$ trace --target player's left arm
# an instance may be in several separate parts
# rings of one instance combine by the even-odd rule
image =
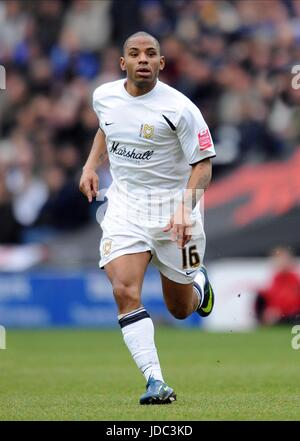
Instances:
[[[215,156],[214,144],[208,127],[199,109],[192,103],[192,102],[186,101],[176,125],[176,132],[185,156],[192,169],[182,200],[164,231],[167,232],[171,230],[171,236],[172,240],[177,241],[179,248],[183,248],[187,242],[192,238],[191,230],[192,225],[191,218],[192,210],[195,206],[210,183],[212,172],[211,158]]]
[[[206,158],[192,165],[192,169],[190,177],[183,197],[185,208],[193,209],[199,201],[202,196],[204,192],[208,187],[210,183],[212,176],[212,164],[210,158]]]
[[[207,158],[198,162],[198,163],[192,165],[192,170],[186,188],[184,192],[182,201],[178,206],[174,214],[171,218],[169,223],[164,230],[166,232],[171,231],[171,240],[176,241],[179,248],[183,248],[192,238],[191,230],[192,226],[191,215],[193,209],[199,201],[205,191],[208,187],[212,176],[212,168],[211,159]]]

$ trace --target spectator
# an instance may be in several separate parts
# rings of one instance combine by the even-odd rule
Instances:
[[[80,43],[80,45],[83,50],[96,51],[103,49],[108,42],[111,31],[111,25],[108,14],[111,4],[110,0],[93,1],[85,0],[74,0],[70,8],[67,12],[65,22],[65,27],[72,30]]]
[[[34,167],[34,160],[32,146],[23,138],[18,139],[16,135],[15,140],[15,146],[16,152],[15,159],[11,166],[10,170],[7,177],[7,186],[13,198],[13,210],[14,216],[18,223],[24,227],[28,227],[34,224],[41,208],[46,201],[48,194],[48,190],[44,181],[34,174],[33,165]]]
[[[267,288],[259,290],[255,305],[255,310],[258,321],[262,324],[267,324],[300,323],[300,277],[295,268],[295,264],[292,252],[289,248],[280,247],[273,250],[271,256],[275,272]]]
[[[16,0],[7,0],[0,3],[0,38],[1,46],[0,53],[7,54],[7,55],[11,54],[19,42],[23,40],[25,36],[27,23],[28,23],[28,13],[25,12],[25,8],[23,8],[23,2]]]
[[[2,168],[0,165],[0,217],[1,221],[0,236],[0,244],[14,244],[19,243],[20,239],[20,226],[16,220],[14,216],[13,211],[12,200],[7,189],[5,179],[5,170],[2,164]]]
[[[66,174],[64,169],[58,165],[54,165],[45,171],[45,180],[49,189],[49,196],[43,207],[42,207],[37,221],[37,225],[42,226],[53,227],[58,230],[63,231],[73,230],[83,226],[89,221],[89,207],[82,195],[78,191],[73,179],[69,179]]]

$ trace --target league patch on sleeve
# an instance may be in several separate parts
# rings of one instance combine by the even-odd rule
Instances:
[[[206,129],[202,129],[199,133],[198,131],[198,140],[200,148],[200,150],[205,150],[213,146],[213,144],[211,136],[208,128],[204,128]]]

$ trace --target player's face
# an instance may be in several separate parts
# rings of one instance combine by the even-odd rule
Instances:
[[[159,50],[153,39],[146,37],[131,38],[125,50],[124,57],[121,57],[120,64],[122,70],[127,72],[127,78],[132,81],[138,86],[154,83],[158,77],[159,71],[163,69],[165,64],[163,56],[160,56]]]

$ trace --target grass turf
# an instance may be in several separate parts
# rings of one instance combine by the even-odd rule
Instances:
[[[293,350],[291,346],[291,327],[281,328],[261,329],[251,333],[208,333],[194,329],[157,328],[156,341],[165,379],[177,392],[178,401],[169,406],[139,406],[138,400],[145,387],[144,380],[131,358],[124,344],[119,330],[61,330],[7,331],[7,350],[0,350],[0,420],[155,420],[300,420],[299,376],[300,350]]]

